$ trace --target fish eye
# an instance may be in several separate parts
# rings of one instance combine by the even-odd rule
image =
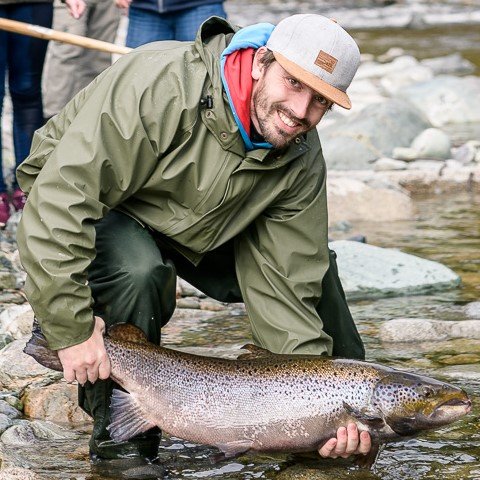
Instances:
[[[426,398],[430,398],[434,396],[435,395],[435,391],[430,387],[426,386],[422,388],[423,392],[423,396]]]

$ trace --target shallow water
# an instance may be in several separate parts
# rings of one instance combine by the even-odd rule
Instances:
[[[474,408],[472,413],[459,422],[435,432],[423,434],[419,438],[386,446],[373,471],[359,471],[348,462],[278,455],[245,456],[232,461],[212,465],[210,459],[216,450],[175,439],[166,439],[162,441],[161,457],[168,479],[217,478],[238,480],[260,478],[282,480],[286,479],[335,480],[349,479],[382,480],[425,480],[443,478],[451,480],[478,480],[480,476],[480,396],[480,368],[474,357],[480,355],[480,341],[464,339],[420,344],[380,344],[377,333],[380,322],[399,316],[419,317],[454,321],[466,319],[463,305],[480,297],[480,226],[480,194],[463,193],[454,196],[419,199],[415,201],[417,213],[414,219],[390,224],[362,223],[353,225],[349,231],[331,234],[336,238],[347,237],[355,233],[365,234],[369,243],[395,248],[445,263],[461,275],[464,284],[461,288],[430,295],[400,297],[352,302],[351,307],[366,345],[368,359],[411,371],[427,374],[463,387],[473,396]],[[172,321],[164,330],[163,343],[174,348],[193,348],[195,352],[218,355],[232,352],[250,339],[248,320],[239,308],[237,314],[196,320],[192,317]],[[122,467],[107,473],[91,467],[87,459],[88,434],[82,433],[77,442],[43,442],[31,447],[15,447],[8,455],[15,455],[26,466],[50,479],[102,480],[108,478],[122,478]]]

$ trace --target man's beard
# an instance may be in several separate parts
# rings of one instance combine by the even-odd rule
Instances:
[[[266,142],[270,143],[275,149],[284,148],[293,143],[294,139],[301,134],[311,130],[312,126],[307,120],[296,117],[291,110],[278,101],[269,105],[266,93],[267,88],[265,84],[260,86],[253,96],[253,105],[259,126],[260,130],[258,133],[262,135]],[[269,119],[273,119],[277,111],[282,112],[295,122],[304,127],[295,134],[290,134],[281,129],[277,128],[273,122],[269,122]]]

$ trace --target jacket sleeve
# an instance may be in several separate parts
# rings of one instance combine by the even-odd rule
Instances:
[[[165,132],[160,136],[159,120],[164,112],[175,112],[164,93],[169,88],[160,81],[154,88],[159,91],[153,92],[144,80],[139,80],[140,75],[131,74],[134,69],[103,75],[90,90],[53,148],[50,141],[44,152],[40,141],[30,156],[47,157],[30,190],[17,234],[18,245],[22,263],[27,273],[25,291],[51,348],[58,349],[78,344],[88,339],[93,330],[92,298],[87,282],[87,269],[95,255],[95,236],[94,223],[110,210],[135,193],[146,181],[155,167],[158,159],[172,138]],[[55,129],[55,118],[43,128]],[[156,108],[152,109],[152,97],[156,97]],[[61,113],[56,121],[63,122]],[[42,130],[36,134],[42,136]]]
[[[297,182],[297,186],[260,216],[238,239],[235,250],[237,275],[252,327],[253,337],[256,343],[269,350],[278,353],[332,354],[332,339],[322,330],[323,324],[315,309],[321,297],[321,282],[329,266],[327,236],[327,217],[325,171],[324,166],[318,176],[306,170]]]

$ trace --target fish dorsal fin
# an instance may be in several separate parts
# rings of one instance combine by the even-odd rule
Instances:
[[[372,410],[365,409],[359,410],[352,407],[347,403],[343,401],[343,406],[348,413],[362,423],[368,425],[378,427],[385,425],[385,421],[383,417],[379,412]]]
[[[143,331],[139,328],[133,325],[129,324],[116,324],[108,328],[108,336],[113,339],[123,341],[127,341],[135,343],[147,343],[148,341],[146,336]]]
[[[147,419],[131,394],[114,388],[112,393],[111,402],[111,423],[107,428],[112,439],[116,442],[120,442],[125,441],[156,426]]]
[[[241,353],[237,358],[237,360],[250,360],[260,358],[265,358],[273,356],[274,354],[268,350],[253,344],[246,344],[240,349],[248,351],[245,353]]]

